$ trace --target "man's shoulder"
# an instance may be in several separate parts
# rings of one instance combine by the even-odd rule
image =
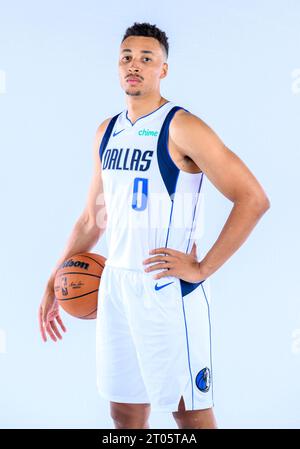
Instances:
[[[175,126],[179,126],[183,124],[181,123],[188,124],[197,121],[204,123],[202,119],[200,117],[193,113],[187,110],[182,106],[179,107],[181,108],[177,110],[171,122],[172,124],[172,121]]]
[[[173,118],[170,123],[170,134],[171,136],[175,136],[178,132],[182,133],[183,132],[187,132],[189,128],[190,129],[191,129],[196,126],[205,126],[205,123],[201,118],[194,114],[182,108],[176,111]]]
[[[110,121],[111,121],[112,117],[107,117],[109,118],[104,119],[99,125],[97,129],[97,133],[99,130],[100,134],[101,132],[104,133]]]
[[[109,123],[111,121],[112,117],[109,117],[105,119],[98,125],[96,132],[96,138],[97,142],[100,142],[102,139]]]

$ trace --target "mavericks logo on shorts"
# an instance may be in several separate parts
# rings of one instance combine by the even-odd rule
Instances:
[[[196,385],[201,392],[208,392],[211,382],[211,375],[210,371],[208,367],[205,367],[197,374],[195,382],[196,382]]]

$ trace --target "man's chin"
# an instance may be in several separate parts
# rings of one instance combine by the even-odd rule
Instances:
[[[126,95],[133,96],[139,96],[141,95],[141,91],[137,91],[125,90]]]

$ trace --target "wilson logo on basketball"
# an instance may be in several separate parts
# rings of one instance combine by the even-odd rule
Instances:
[[[82,319],[94,319],[97,317],[98,303],[98,294],[101,276],[105,266],[106,258],[99,254],[86,252],[74,255],[70,258],[63,261],[55,276],[54,285],[55,296],[58,302],[59,306],[63,308],[66,312],[75,317]]]
[[[60,266],[60,268],[71,267],[77,267],[82,268],[87,270],[89,267],[89,263],[88,263],[81,261],[75,261],[72,259],[70,259],[66,261]]]

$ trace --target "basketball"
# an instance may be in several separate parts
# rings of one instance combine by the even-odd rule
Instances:
[[[95,319],[97,315],[98,291],[102,273],[105,265],[106,258],[99,254],[91,253],[80,253],[64,261],[59,268],[56,273],[54,285],[54,292],[59,304],[68,314],[81,319]]]

